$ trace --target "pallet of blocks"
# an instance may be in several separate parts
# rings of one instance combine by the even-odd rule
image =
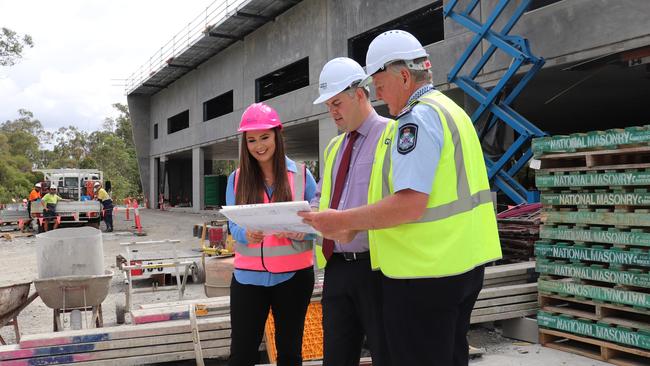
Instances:
[[[538,282],[540,310],[538,314],[538,324],[540,328],[540,343],[548,347],[559,349],[620,365],[650,365],[650,126],[645,126],[564,136],[548,137],[533,140],[533,151],[540,167],[536,175],[536,184],[541,192],[542,216],[540,239],[534,246],[540,278]]]
[[[535,203],[533,204],[521,204],[499,213],[497,217],[499,236],[503,255],[503,259],[499,262],[508,263],[513,263],[529,261],[534,259],[534,244],[539,238],[539,227],[541,220],[541,204]]]

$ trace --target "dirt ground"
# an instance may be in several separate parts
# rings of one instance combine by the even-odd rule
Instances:
[[[176,239],[181,241],[179,247],[186,249],[198,249],[200,240],[192,235],[193,225],[217,217],[213,215],[151,210],[141,210],[142,225],[148,236],[138,237],[133,235],[133,221],[126,221],[124,213],[120,212],[114,219],[114,233],[102,233],[105,268],[115,271],[109,294],[103,303],[103,317],[105,326],[116,326],[115,304],[125,302],[123,276],[116,268],[115,257],[123,251],[118,243],[133,241]],[[470,364],[478,366],[510,366],[521,365],[534,366],[569,365],[582,366],[607,364],[586,358],[501,337],[497,332],[478,326],[470,330],[470,341],[473,346],[483,348],[487,351],[482,357],[472,360]],[[37,276],[36,253],[36,237],[15,238],[11,241],[0,238],[0,286],[32,281]],[[18,319],[22,335],[52,332],[53,311],[38,298],[22,311]],[[178,299],[177,291],[159,291],[134,295],[134,304],[173,301]],[[205,298],[203,284],[194,284],[189,281],[184,299]],[[16,343],[12,327],[2,327],[0,334],[9,344]],[[151,289],[151,282],[144,280],[135,284],[142,289]],[[67,321],[63,326],[70,327]]]

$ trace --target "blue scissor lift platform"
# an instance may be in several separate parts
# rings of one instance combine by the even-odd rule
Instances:
[[[478,108],[472,112],[471,117],[475,125],[483,115],[488,114],[488,121],[484,128],[488,131],[501,121],[511,127],[518,136],[497,161],[486,157],[486,163],[493,190],[502,192],[516,204],[539,202],[539,192],[527,189],[515,179],[515,175],[525,166],[532,156],[530,142],[532,138],[546,136],[544,132],[513,109],[511,105],[523,89],[544,64],[544,59],[533,55],[526,39],[518,36],[508,34],[527,9],[531,0],[516,1],[519,3],[503,27],[499,30],[492,29],[495,23],[508,7],[511,0],[500,0],[483,25],[470,15],[479,4],[480,0],[471,0],[464,9],[457,10],[458,0],[451,0],[444,6],[444,16],[450,18],[475,33],[468,46],[448,75],[448,82],[456,84],[468,95],[478,102]],[[513,59],[502,77],[492,89],[486,90],[476,80],[482,70],[498,49]],[[482,41],[487,41],[489,45],[475,65],[469,65],[468,61]],[[523,67],[530,67],[519,79],[517,75]],[[460,73],[466,65],[470,73]]]

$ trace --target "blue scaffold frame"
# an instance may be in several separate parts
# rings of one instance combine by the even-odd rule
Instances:
[[[497,20],[508,6],[511,0],[500,0],[483,25],[470,15],[481,0],[471,0],[465,9],[460,11],[454,10],[459,0],[450,0],[444,7],[443,14],[472,31],[475,35],[457,62],[448,75],[448,81],[457,85],[468,95],[479,103],[478,107],[470,116],[475,125],[486,112],[491,114],[484,128],[487,132],[499,121],[503,121],[519,135],[498,160],[494,161],[486,156],[485,160],[493,190],[500,190],[516,204],[539,202],[539,193],[535,190],[528,190],[515,179],[515,175],[525,166],[533,155],[529,143],[532,138],[546,136],[544,132],[513,109],[510,105],[544,64],[545,60],[532,54],[527,40],[522,37],[508,34],[527,9],[531,0],[521,0],[504,26],[498,31],[491,29]],[[510,65],[496,85],[489,92],[476,82],[476,78],[497,49],[512,58]],[[479,44],[484,40],[489,42],[489,46],[467,75],[460,74]],[[530,65],[530,67],[517,82],[514,78],[521,68]],[[510,90],[505,93],[506,86]]]

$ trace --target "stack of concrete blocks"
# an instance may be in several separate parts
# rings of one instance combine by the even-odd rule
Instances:
[[[540,307],[538,322],[540,329],[540,342],[544,345],[620,365],[650,365],[650,126],[629,128],[541,138],[533,141],[534,163],[539,169],[536,175],[536,184],[541,192],[541,202],[543,206],[540,239],[536,244],[537,270],[541,275],[538,283]]]

